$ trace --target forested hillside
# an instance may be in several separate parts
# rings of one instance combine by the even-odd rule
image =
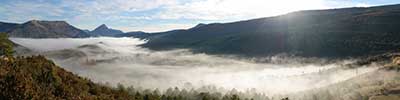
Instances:
[[[231,54],[255,57],[262,57],[280,54],[288,54],[309,57],[331,57],[335,58],[356,57],[379,54],[389,52],[400,48],[400,27],[400,5],[388,5],[382,6],[362,8],[348,8],[336,9],[320,10],[300,11],[278,16],[255,19],[229,23],[216,23],[198,26],[187,30],[171,32],[163,32],[148,38],[149,41],[142,46],[152,49],[157,50],[173,49],[180,48],[191,49],[194,51],[215,54]]]

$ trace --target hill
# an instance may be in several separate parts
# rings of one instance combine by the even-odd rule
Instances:
[[[72,38],[89,37],[89,35],[85,32],[71,25],[64,21],[44,21],[32,20],[27,22],[16,26],[10,29],[8,29],[7,33],[9,33],[9,36],[12,37],[33,38]]]
[[[202,52],[212,54],[231,54],[255,57],[262,57],[280,54],[287,54],[308,57],[320,57],[335,58],[356,57],[379,54],[392,51],[400,47],[400,28],[397,27],[400,25],[400,5],[390,5],[386,6],[382,6],[363,8],[348,8],[338,9],[318,10],[300,11],[278,16],[228,23],[224,23],[202,24],[190,29],[171,32],[162,32],[148,38],[148,42],[141,46],[156,50],[161,50],[181,48],[189,48],[196,52]]]

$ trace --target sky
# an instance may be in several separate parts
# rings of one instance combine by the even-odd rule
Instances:
[[[112,28],[121,30],[125,32],[134,31],[158,32],[176,29],[186,29],[192,27],[200,23],[220,23],[237,21],[257,18],[274,16],[300,10],[325,9],[349,7],[365,7],[381,5],[396,4],[400,4],[400,0],[0,0],[0,21],[5,22],[22,23],[31,20],[63,20],[76,27],[82,29],[87,29],[92,30],[101,24],[105,24]]]

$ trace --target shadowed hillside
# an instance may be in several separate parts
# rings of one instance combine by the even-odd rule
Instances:
[[[331,57],[335,58],[352,57],[357,57],[369,55],[374,55],[392,51],[400,47],[400,28],[397,27],[400,25],[400,5],[383,6],[363,8],[348,8],[338,9],[320,10],[300,11],[278,16],[243,21],[228,23],[218,23],[203,25],[186,30],[173,32],[157,33],[158,35],[151,36],[148,43],[144,44],[143,47],[147,47],[156,50],[160,50],[180,48],[188,48],[198,52],[203,52],[213,54],[232,54],[256,57],[262,56],[269,56],[279,54],[290,54],[308,57]]]
[[[17,27],[19,24],[11,23],[0,22],[0,32],[7,32]]]

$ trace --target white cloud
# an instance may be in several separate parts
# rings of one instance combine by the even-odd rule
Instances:
[[[139,26],[134,27],[136,26],[118,26],[114,28],[119,29],[126,31],[125,32],[133,31],[137,31],[154,32],[159,32],[168,31],[174,29],[186,29],[190,28],[194,26],[193,24],[157,24],[153,25]]]
[[[113,16],[107,16],[103,18],[106,20],[111,20],[115,19],[124,20],[148,20],[153,19],[151,17],[147,16],[124,16],[117,15]]]
[[[332,62],[328,64],[320,63],[321,59],[309,59],[293,57],[272,57],[260,58],[260,60],[269,58],[272,62],[276,61],[282,63],[258,63],[254,61],[259,59],[242,59],[232,58],[228,56],[216,56],[204,54],[194,54],[190,51],[184,50],[153,51],[137,46],[146,42],[133,38],[116,38],[102,37],[98,38],[73,39],[69,38],[51,39],[34,39],[12,38],[12,41],[30,49],[34,51],[40,52],[48,57],[64,68],[81,76],[87,77],[96,82],[110,82],[111,84],[122,83],[127,85],[140,86],[144,88],[158,88],[162,91],[170,87],[189,88],[198,88],[211,85],[231,90],[233,88],[243,91],[253,88],[257,88],[261,92],[271,95],[275,93],[291,93],[328,86],[333,86],[338,83],[354,78],[369,72],[377,70],[379,65],[361,66],[357,66],[349,69],[346,65],[354,63],[353,60],[347,60]],[[59,57],[66,53],[62,49],[84,53],[86,56],[73,56],[69,58]],[[82,45],[91,45],[99,47],[95,49],[85,48],[76,48]],[[187,87],[188,81],[191,85]],[[342,91],[332,91],[336,93]],[[313,60],[315,63],[308,62]],[[305,61],[309,63],[301,63]]]
[[[117,14],[123,12],[131,12],[148,10],[156,8],[163,6],[175,4],[177,2],[174,0],[111,0],[113,1],[107,0],[98,0],[90,1],[70,0],[64,0],[63,2],[63,6],[71,7],[72,8],[83,13],[105,14]]]
[[[15,1],[9,4],[0,5],[2,9],[7,9],[3,11],[1,11],[1,15],[7,17],[7,20],[12,21],[20,22],[24,22],[28,20],[36,19],[45,20],[53,20],[46,17],[52,16],[50,17],[58,17],[62,16],[67,12],[63,10],[62,9],[62,8],[58,6],[55,6],[49,3],[43,3],[27,2],[19,1]]]
[[[104,22],[113,22],[113,24],[120,24],[132,21],[133,22],[136,20],[149,20],[153,18],[150,16],[127,15],[123,13],[140,13],[165,6],[172,5],[176,4],[177,0],[111,0],[113,1],[107,0],[81,1],[82,0],[65,0],[61,3],[61,7],[70,8],[77,14],[68,20],[72,23],[76,23],[81,28],[87,29],[91,29],[95,28],[99,24],[107,24]],[[125,27],[129,25],[118,25],[121,26],[125,26],[120,30],[129,31],[131,30]],[[116,29],[120,29],[117,26]]]
[[[354,2],[355,1],[339,0],[245,0],[247,1],[241,0],[203,0],[201,1],[195,1],[178,5],[174,5],[165,7],[165,11],[158,13],[154,18],[167,19],[189,19],[212,20],[227,20],[248,19],[262,17],[274,16],[283,14],[295,11],[303,10],[320,9],[337,8],[346,7],[352,7],[356,6],[359,7],[363,7],[372,6],[371,4]]]
[[[239,18],[248,18],[261,17],[272,16],[287,13],[293,11],[301,10],[314,9],[326,8],[328,7],[324,4],[324,0],[301,0],[303,1],[297,0],[296,1],[290,0],[245,0],[247,1],[239,0],[206,0],[202,1],[191,2],[184,4],[165,7],[165,11],[158,14],[157,16],[162,19],[179,19],[183,18],[188,19],[214,20],[234,19]]]
[[[119,27],[126,31],[135,30],[152,31],[150,32],[169,30],[179,28],[187,28],[194,25],[182,24],[175,24],[172,20],[179,20],[186,19],[193,22],[192,24],[198,24],[194,22],[205,21],[211,22],[224,21],[233,21],[271,16],[283,14],[294,11],[312,9],[320,9],[357,6],[362,7],[372,6],[371,4],[346,0],[245,0],[247,1],[239,0],[111,0],[92,0],[88,1],[78,0],[62,0],[61,3],[54,4],[49,2],[29,1],[19,1],[15,0],[8,4],[0,4],[1,20],[23,22],[33,19],[44,20],[65,20],[80,28],[91,29],[95,27],[99,24],[113,23],[117,26],[125,26],[123,27]],[[147,24],[153,24],[139,27],[127,27],[129,24],[145,20]],[[160,24],[159,20],[171,20],[166,24]]]
[[[357,7],[369,7],[374,5],[364,3],[360,3],[355,5]]]

